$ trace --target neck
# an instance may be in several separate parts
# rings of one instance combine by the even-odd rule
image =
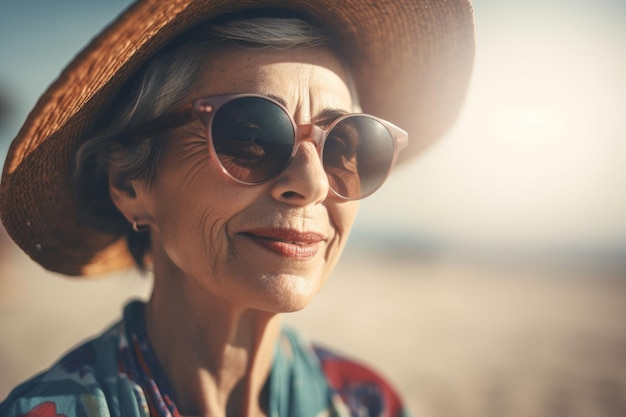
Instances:
[[[238,309],[224,299],[208,294],[198,285],[193,288],[179,284],[194,281],[189,279],[182,280],[161,274],[155,269],[155,281],[154,290],[146,311],[147,330],[155,351],[174,389],[175,401],[181,414],[200,416],[220,416],[235,415],[258,416],[265,414],[261,394],[271,369],[276,341],[280,331],[280,317],[276,314],[250,309]]]

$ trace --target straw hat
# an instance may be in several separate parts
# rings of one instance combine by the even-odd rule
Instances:
[[[73,152],[89,133],[94,121],[99,118],[125,79],[156,51],[175,36],[199,23],[222,14],[249,8],[276,8],[306,15],[323,26],[337,42],[337,47],[352,67],[363,110],[396,123],[409,132],[409,146],[402,156],[405,161],[442,135],[454,120],[466,92],[474,55],[473,15],[469,0],[144,0],[132,5],[86,47],[66,68],[39,100],[11,145],[3,171],[0,192],[0,215],[8,233],[25,252],[46,269],[69,275],[92,275],[119,270],[133,265],[124,237],[91,229],[82,224],[72,196],[71,171]]]

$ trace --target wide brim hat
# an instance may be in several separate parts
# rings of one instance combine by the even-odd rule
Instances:
[[[71,173],[74,152],[103,114],[125,80],[146,60],[173,38],[200,23],[224,14],[246,9],[280,9],[308,17],[326,30],[334,40],[336,49],[352,69],[363,111],[386,119],[409,131],[409,146],[401,155],[402,161],[409,159],[442,135],[453,122],[460,108],[467,89],[474,58],[474,26],[472,9],[468,0],[146,0],[133,4],[85,47],[65,69],[39,100],[11,145],[4,166],[0,188],[0,214],[8,234],[32,258],[48,270],[64,274],[89,276],[121,270],[134,265],[124,236],[111,234],[85,226],[73,196]]]

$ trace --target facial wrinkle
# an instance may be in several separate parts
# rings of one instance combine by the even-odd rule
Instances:
[[[210,242],[214,241],[219,243],[221,239],[213,239],[213,236],[218,236],[219,233],[226,233],[225,226],[221,228],[217,226],[220,222],[214,217],[211,217],[209,212],[206,210],[201,219],[201,230],[208,231],[208,237],[204,238],[202,243],[205,254],[211,258],[211,273],[216,283],[220,286],[222,286],[222,281],[218,271],[218,260],[219,258],[218,253],[224,249],[221,245],[211,247]]]

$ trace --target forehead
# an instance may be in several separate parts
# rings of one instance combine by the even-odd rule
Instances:
[[[298,108],[305,105],[340,108],[350,110],[353,105],[349,85],[347,70],[340,60],[330,49],[322,47],[288,50],[252,49],[230,48],[218,49],[205,59],[197,89],[193,92],[196,97],[229,93],[256,93],[281,97],[289,108]]]

